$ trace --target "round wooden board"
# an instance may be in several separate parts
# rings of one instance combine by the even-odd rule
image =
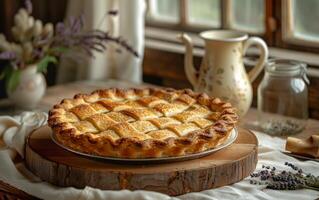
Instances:
[[[242,128],[238,128],[239,134],[235,142],[230,146],[211,155],[193,160],[179,162],[159,164],[137,165],[129,165],[88,158],[67,151],[55,144],[50,138],[51,130],[48,126],[44,126],[31,133],[27,141],[25,158],[27,167],[35,174],[43,180],[58,186],[73,186],[77,188],[82,188],[89,186],[107,190],[118,190],[122,189],[137,190],[147,190],[159,192],[174,196],[218,187],[231,184],[239,181],[248,176],[255,169],[257,162],[257,149],[258,143],[257,139],[253,133]]]

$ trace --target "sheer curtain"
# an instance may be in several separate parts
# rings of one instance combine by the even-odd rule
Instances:
[[[61,60],[57,75],[57,83],[63,83],[78,80],[98,80],[112,78],[136,82],[141,82],[142,72],[141,66],[142,62],[144,47],[144,24],[145,0],[69,0],[67,10],[67,17],[72,16],[76,16],[84,14],[85,24],[85,29],[100,29],[106,31],[108,31],[115,36],[121,36],[127,40],[139,54],[138,58],[129,53],[124,48],[119,54],[116,50],[116,46],[109,45],[106,51],[102,53],[94,53],[94,58],[81,55],[80,57],[76,51],[70,52],[63,56]],[[111,10],[118,10],[118,16],[108,16],[106,13]],[[75,57],[78,59],[71,59]]]

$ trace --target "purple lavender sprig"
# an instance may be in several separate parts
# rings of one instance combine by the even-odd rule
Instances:
[[[296,166],[291,163],[285,162],[285,165],[291,168],[294,171],[287,171],[285,170],[278,172],[275,167],[265,166],[263,165],[261,171],[251,174],[251,178],[250,183],[257,185],[266,185],[266,188],[270,189],[279,190],[292,190],[301,189],[305,188],[319,191],[319,177],[311,174],[305,174],[302,169]]]
[[[29,15],[30,14],[31,14],[33,10],[33,6],[31,0],[25,0],[24,3],[24,5]]]
[[[67,48],[78,47],[84,50],[88,55],[93,57],[93,51],[102,52],[107,49],[107,43],[112,42],[117,44],[131,53],[138,58],[138,53],[121,37],[115,37],[111,36],[108,32],[106,32],[99,30],[84,31],[83,29],[84,23],[84,19],[82,15],[78,17],[72,17],[65,23],[58,23],[55,28],[55,36],[52,41],[52,46],[58,46]],[[112,15],[114,15],[116,11],[111,11]]]
[[[0,60],[12,60],[16,58],[17,56],[16,52],[10,51],[3,51],[5,52],[0,52]]]

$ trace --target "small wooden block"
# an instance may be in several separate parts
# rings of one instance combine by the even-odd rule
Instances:
[[[78,188],[83,188],[89,186],[107,190],[119,190],[123,189],[136,190],[147,190],[159,192],[174,196],[184,194],[190,192],[195,192],[227,185],[238,182],[246,177],[255,170],[257,162],[257,149],[258,143],[257,139],[253,133],[247,130],[240,128],[238,137],[234,143],[228,147],[212,154],[208,156],[192,160],[179,162],[159,164],[138,165],[120,164],[112,162],[87,158],[67,151],[55,144],[50,138],[51,130],[48,126],[43,126],[30,134],[26,146],[26,166],[35,174],[43,180],[58,186],[72,186]]]

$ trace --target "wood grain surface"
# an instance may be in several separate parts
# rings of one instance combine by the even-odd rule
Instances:
[[[245,129],[239,128],[239,135],[235,142],[227,148],[205,157],[193,160],[172,163],[135,165],[130,164],[109,162],[100,160],[87,158],[67,151],[55,144],[50,138],[51,128],[44,126],[32,133],[29,138],[26,147],[26,164],[29,169],[43,180],[59,186],[73,186],[77,188],[83,188],[88,185],[97,188],[109,190],[118,190],[123,189],[136,190],[140,189],[161,192],[172,196],[228,185],[239,181],[246,177],[255,169],[257,162],[257,140],[253,133]]]

